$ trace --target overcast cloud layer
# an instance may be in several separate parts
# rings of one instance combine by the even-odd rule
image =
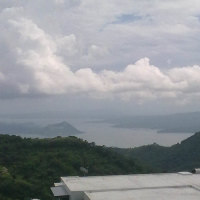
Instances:
[[[76,0],[50,0],[46,1],[9,0],[0,2],[0,56],[0,98],[28,97],[65,94],[74,95],[82,93],[94,98],[120,98],[126,100],[133,99],[140,102],[157,99],[174,99],[174,101],[189,102],[195,98],[200,97],[200,59],[199,53],[200,47],[199,43],[200,37],[200,4],[198,0],[184,1],[152,1],[112,0],[108,1]]]

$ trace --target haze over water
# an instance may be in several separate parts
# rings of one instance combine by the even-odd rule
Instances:
[[[192,133],[157,133],[157,131],[152,129],[131,129],[112,127],[112,125],[107,123],[101,123],[89,122],[78,120],[71,120],[72,123],[78,128],[85,132],[85,133],[76,136],[91,142],[94,142],[99,145],[112,146],[119,147],[123,148],[136,147],[149,144],[156,143],[160,145],[166,146],[170,146],[174,144],[178,143],[194,134]]]
[[[81,138],[90,142],[94,142],[98,145],[101,145],[124,148],[135,147],[156,143],[163,146],[170,146],[174,144],[178,143],[194,134],[192,133],[157,133],[157,130],[153,129],[141,128],[120,128],[112,126],[112,124],[108,123],[95,121],[95,119],[86,118],[82,119],[82,118],[77,119],[71,118],[54,118],[46,119],[48,118],[43,119],[39,118],[25,119],[5,119],[4,117],[4,121],[8,122],[18,123],[22,123],[31,122],[36,124],[40,124],[44,125],[62,122],[62,121],[66,121],[73,125],[74,127],[83,132],[83,133],[74,136]],[[39,137],[43,138],[45,136],[41,136],[37,135],[20,135],[26,137]],[[0,121],[3,121],[1,118]]]

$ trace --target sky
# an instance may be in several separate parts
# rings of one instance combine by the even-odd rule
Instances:
[[[166,0],[103,0],[99,1],[85,0],[36,0],[32,1],[22,0],[0,0],[0,113],[21,113],[36,112],[65,111],[71,115],[81,115],[85,113],[114,114],[148,114],[196,111],[200,109],[200,55],[200,2],[196,0]]]

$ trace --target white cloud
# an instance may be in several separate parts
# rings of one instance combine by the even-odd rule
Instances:
[[[98,98],[120,98],[126,100],[135,100],[139,102],[156,99],[170,99],[188,101],[200,95],[200,66],[191,64],[187,67],[160,68],[150,64],[148,58],[141,58],[147,56],[152,57],[156,64],[163,59],[168,65],[172,65],[177,54],[177,60],[181,58],[180,65],[187,59],[193,62],[199,59],[199,56],[194,57],[191,48],[198,49],[196,46],[197,36],[200,32],[199,23],[197,16],[200,11],[195,5],[199,3],[194,0],[193,4],[182,0],[181,8],[171,1],[167,3],[152,1],[152,7],[145,1],[134,1],[134,7],[132,1],[125,0],[123,4],[118,1],[104,1],[93,3],[89,0],[72,2],[63,0],[53,0],[48,5],[46,0],[41,7],[37,6],[38,0],[36,3],[24,1],[16,7],[13,2],[13,7],[7,8],[4,4],[0,16],[0,26],[1,30],[0,37],[1,46],[0,75],[0,97],[5,98],[27,96],[69,94],[83,93]],[[112,23],[118,18],[125,14],[142,16],[137,19],[126,23]],[[135,64],[130,64],[122,70],[122,63],[129,63],[140,58]],[[192,8],[184,12],[180,9]],[[50,12],[56,5],[54,13]],[[97,71],[95,66],[99,66]]]

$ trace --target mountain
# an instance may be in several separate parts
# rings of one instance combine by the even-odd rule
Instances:
[[[80,171],[80,167],[84,167],[89,170],[88,176],[95,175],[118,174],[146,173],[150,171],[149,170],[134,160],[129,158],[126,158],[110,149],[103,146],[97,146],[93,143],[89,143],[73,136],[64,138],[60,137],[41,139],[22,138],[18,136],[0,135],[0,200],[23,200],[35,198],[51,200],[52,196],[50,191],[50,187],[53,183],[59,181],[60,176],[81,176],[84,174]],[[59,128],[67,124],[62,123],[58,126]]]
[[[194,168],[199,168],[200,166],[200,132],[197,132],[192,136],[185,140],[183,140],[179,145],[179,143],[170,147],[166,147],[160,146],[156,144],[148,145],[131,149],[116,149],[117,152],[122,154],[130,158],[136,159],[141,161],[150,167],[157,171],[162,172],[169,172],[186,171],[190,171]]]
[[[50,124],[42,128],[41,131],[43,134],[44,135],[49,136],[53,136],[57,135],[62,136],[70,135],[74,135],[82,133],[84,133],[80,131],[67,122],[65,121],[62,122],[54,124]]]
[[[59,135],[60,136],[65,136],[74,135],[82,133],[82,132],[77,129],[66,121],[65,121],[58,123],[54,124],[50,124],[46,126],[42,126],[31,123],[8,123],[0,122],[0,134],[13,134],[30,137],[30,136],[35,137],[54,137]]]
[[[108,119],[104,121],[111,123],[114,127],[123,128],[141,128],[154,129],[158,130],[159,133],[192,133],[196,132],[200,130],[200,112],[191,112],[189,113],[180,113],[168,115],[147,116],[125,116],[117,118]]]

